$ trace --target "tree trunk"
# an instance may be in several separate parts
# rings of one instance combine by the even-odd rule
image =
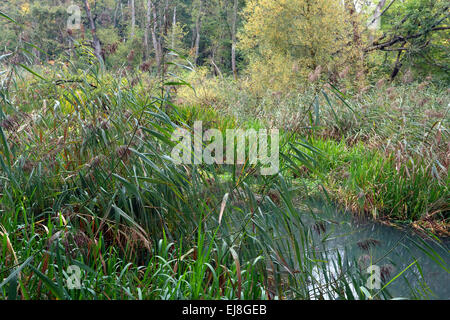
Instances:
[[[231,58],[232,70],[234,77],[235,80],[237,80],[236,56],[236,28],[237,18],[238,0],[234,0],[233,12],[232,17],[232,39]]]
[[[151,0],[147,0],[146,21],[144,31],[144,60],[148,59],[150,51],[149,44],[149,37],[151,21],[151,13],[152,5]]]
[[[196,65],[198,60],[199,54],[200,36],[202,21],[202,20],[203,0],[200,0],[200,6],[198,14],[196,21],[195,30],[195,40],[194,49],[195,51],[194,62]]]
[[[135,34],[136,14],[135,16],[135,0],[131,0],[130,7],[131,5],[131,38],[133,38]]]
[[[398,74],[403,64],[402,63],[401,59],[403,52],[402,50],[399,50],[394,67],[393,71],[392,72],[390,78],[392,82]],[[403,41],[402,46],[404,46],[405,42],[404,43]]]
[[[369,28],[375,29],[379,29],[380,27],[381,19],[381,10],[384,6],[386,2],[386,0],[380,0],[378,4],[375,9],[374,15],[373,15],[371,23],[369,24]]]
[[[99,61],[102,61],[101,51],[101,47],[99,39],[97,36],[96,31],[95,23],[92,16],[91,10],[89,5],[88,0],[84,0],[84,5],[87,16],[89,23],[93,40],[93,44],[94,52]]]
[[[370,44],[373,44],[375,35],[375,31],[379,29],[381,25],[381,10],[384,6],[386,2],[386,0],[380,0],[375,9],[373,16],[370,21],[368,27],[370,31],[369,36],[369,40]]]
[[[118,24],[118,14],[119,8],[121,4],[120,5],[120,0],[117,0],[116,2],[115,11],[114,9],[114,14],[113,18],[114,28],[117,28]]]
[[[168,17],[169,11],[169,1],[167,0],[165,1],[165,5],[163,13],[163,32],[166,36],[168,33],[169,21]]]
[[[177,12],[177,8],[175,5],[173,13],[172,27],[171,44],[171,49],[175,49],[175,37],[176,25],[177,19],[176,21],[177,15],[176,17]]]
[[[156,8],[154,3],[150,0],[148,0],[148,4],[149,3],[152,10],[153,16],[153,26],[151,30],[153,46],[155,51],[155,58],[158,72],[159,74],[161,70],[162,58],[162,48],[160,40],[157,35],[157,27],[158,25]]]

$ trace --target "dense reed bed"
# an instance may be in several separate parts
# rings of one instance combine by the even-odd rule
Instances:
[[[390,298],[389,285],[397,276],[386,277],[382,289],[374,291],[366,288],[367,275],[357,262],[344,259],[340,254],[326,249],[328,221],[318,216],[306,206],[309,196],[320,197],[331,206],[326,190],[336,188],[331,177],[348,160],[353,181],[373,181],[375,175],[364,169],[364,160],[390,169],[373,169],[387,174],[376,178],[389,189],[385,179],[393,179],[396,168],[383,162],[390,158],[383,153],[366,153],[356,140],[350,148],[347,141],[325,140],[312,134],[316,128],[311,126],[305,130],[282,129],[281,149],[282,157],[280,172],[273,176],[260,176],[256,165],[176,165],[169,155],[175,143],[169,138],[176,128],[192,131],[192,121],[203,120],[205,125],[222,130],[229,128],[256,128],[268,126],[262,119],[242,120],[231,114],[225,114],[207,106],[177,106],[171,89],[181,83],[137,82],[125,73],[115,76],[102,73],[98,65],[88,60],[67,68],[63,74],[58,71],[41,72],[43,79],[23,77],[1,91],[0,218],[0,297],[4,299],[347,299]],[[421,198],[413,195],[417,212],[423,212],[424,203],[439,203],[444,195],[439,183]],[[400,190],[385,201],[386,195],[377,200],[392,209],[406,191]],[[80,289],[70,289],[67,284],[73,275],[74,266],[79,268]],[[322,117],[317,98],[313,96],[312,102],[317,130]],[[410,297],[427,297],[426,285],[411,290]],[[440,264],[443,260],[435,252],[422,246]],[[414,179],[420,187],[426,173]],[[448,211],[445,202],[436,217]],[[328,179],[332,182],[322,188],[318,184]]]
[[[449,236],[448,226],[450,197],[448,172],[450,153],[449,135],[450,103],[448,89],[429,77],[420,81],[409,80],[392,83],[380,79],[371,85],[359,89],[341,84],[313,83],[308,87],[299,87],[297,91],[255,93],[249,84],[226,79],[210,78],[200,70],[188,77],[198,88],[195,96],[186,88],[179,92],[177,102],[182,105],[211,106],[221,114],[235,116],[242,122],[260,122],[267,126],[281,128],[294,137],[293,141],[304,140],[312,148],[300,146],[293,154],[302,159],[311,159],[311,165],[305,169],[293,168],[291,173],[296,183],[314,186],[321,184],[326,188],[333,199],[349,210],[391,223],[412,225],[418,229]]]

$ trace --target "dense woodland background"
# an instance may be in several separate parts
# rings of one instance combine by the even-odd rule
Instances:
[[[35,45],[43,51],[30,47],[35,56],[22,52],[21,60],[32,59],[35,64],[66,58],[77,43],[92,45],[97,55],[105,61],[107,68],[114,69],[125,66],[155,73],[160,72],[170,48],[186,56],[194,63],[206,67],[214,75],[248,75],[267,84],[273,76],[277,79],[275,87],[285,87],[289,83],[307,80],[309,74],[319,66],[327,78],[337,82],[340,73],[352,73],[362,83],[368,78],[389,76],[394,79],[400,70],[413,69],[414,73],[427,76],[433,74],[449,82],[448,17],[450,4],[444,0],[384,0],[370,1],[284,0],[280,1],[260,0],[109,0],[65,1],[52,0],[34,1],[12,0],[1,2],[0,10],[8,14],[22,24],[22,28],[4,21],[0,22],[2,33],[0,41],[1,52],[13,52],[21,42]],[[67,22],[72,13],[67,11],[71,5],[79,6],[82,16],[82,25],[80,30],[67,30]]]

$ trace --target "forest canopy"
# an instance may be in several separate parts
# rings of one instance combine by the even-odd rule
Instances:
[[[335,82],[342,72],[358,76],[359,86],[364,86],[366,78],[389,77],[394,80],[399,72],[412,68],[415,72],[426,76],[431,73],[448,82],[449,51],[448,47],[449,35],[448,26],[449,2],[444,0],[388,0],[370,1],[348,0],[284,0],[278,1],[260,0],[114,0],[62,1],[54,0],[33,1],[13,0],[0,3],[0,10],[18,21],[20,26],[11,23],[3,18],[0,22],[2,33],[0,43],[3,53],[13,52],[21,42],[36,45],[28,48],[33,54],[21,53],[20,61],[32,59],[34,63],[43,63],[67,57],[72,46],[78,42],[93,46],[108,68],[116,68],[126,62],[133,67],[158,73],[167,54],[173,50],[189,57],[194,63],[207,68],[215,75],[251,75],[256,86],[264,88],[272,84],[277,79],[274,90],[307,80],[309,75],[319,67],[321,76]],[[72,30],[68,28],[68,20],[74,12],[67,12],[71,5],[78,6],[81,17],[81,28]]]

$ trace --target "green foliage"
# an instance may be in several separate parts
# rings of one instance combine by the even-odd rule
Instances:
[[[332,54],[336,48],[343,49],[352,28],[346,21],[347,12],[334,2],[290,1],[250,3],[256,10],[243,28],[257,35],[243,40],[256,79],[271,70],[275,79],[252,91],[255,81],[231,80],[219,70],[230,66],[226,57],[230,44],[227,33],[231,8],[221,1],[205,2],[200,60],[205,66],[196,69],[181,54],[192,48],[189,38],[202,12],[190,1],[173,1],[181,13],[172,39],[169,28],[161,28],[165,54],[171,39],[179,50],[166,57],[163,77],[151,77],[152,56],[143,65],[145,12],[137,10],[135,37],[130,37],[129,10],[111,0],[99,0],[92,6],[107,66],[116,72],[106,71],[93,53],[82,29],[72,34],[69,51],[65,49],[64,2],[49,9],[44,2],[10,1],[0,7],[0,24],[4,27],[6,53],[1,55],[0,92],[0,299],[340,299],[391,298],[388,286],[416,262],[385,282],[383,288],[373,296],[364,286],[365,277],[354,261],[342,259],[340,248],[332,252],[325,245],[333,233],[320,233],[326,221],[311,210],[301,210],[310,203],[309,194],[344,204],[358,212],[372,213],[372,217],[413,222],[445,232],[448,225],[448,95],[431,80],[387,89],[383,81],[355,93],[342,73],[333,85],[296,86],[307,76],[320,79],[319,64],[331,76],[356,55],[352,48]],[[260,168],[252,165],[177,165],[169,155],[174,145],[170,135],[179,127],[191,132],[193,121],[203,120],[207,129],[281,127],[281,166],[279,174],[268,178],[254,173]],[[70,264],[82,268],[82,290],[69,290],[66,284]],[[435,252],[422,243],[418,246],[447,273],[447,263]],[[294,19],[294,14],[311,8],[310,23]],[[159,19],[168,19],[170,10],[158,2]],[[410,297],[428,296],[428,288],[411,290]],[[333,17],[342,22],[337,33],[331,31]],[[174,73],[180,67],[186,69],[187,82]],[[41,37],[44,51],[24,39],[35,42]],[[219,77],[211,78],[208,63],[213,66]],[[308,36],[290,37],[297,30],[305,31]],[[5,8],[12,9],[14,19],[2,13]],[[50,10],[50,20],[41,21]],[[273,92],[277,87],[289,92]]]
[[[188,89],[179,93],[180,103],[212,107],[226,115],[235,115],[243,125],[256,119],[265,125],[282,129],[289,135],[293,134],[295,138],[310,137],[309,143],[321,151],[322,157],[309,150],[307,155],[316,159],[318,167],[315,172],[310,165],[305,173],[302,167],[295,167],[293,175],[314,188],[320,183],[328,188],[333,199],[355,212],[373,214],[378,218],[405,221],[416,221],[421,226],[426,226],[428,217],[432,214],[436,223],[444,225],[435,227],[446,234],[449,213],[448,200],[448,119],[448,95],[443,87],[429,79],[421,83],[414,83],[394,87],[381,80],[375,86],[365,88],[359,92],[344,94],[330,86],[325,86],[317,100],[313,99],[316,91],[312,89],[277,95],[269,91],[262,95],[255,95],[249,90],[243,90],[244,82],[235,83],[233,80],[210,78],[198,71],[190,80],[195,84],[196,96]]]
[[[396,1],[382,17],[382,37],[372,45],[377,46],[388,45],[381,49],[386,51],[384,65],[390,69],[400,54],[400,62],[406,67],[411,67],[421,76],[426,76],[431,73],[435,74],[445,81],[449,82],[449,62],[448,48],[449,44],[448,15],[449,6],[448,1],[442,0],[409,0],[405,1]]]
[[[348,86],[363,86],[365,74],[375,78],[394,71],[396,66],[404,70],[411,68],[420,76],[427,76],[431,73],[448,83],[448,1],[420,0],[386,1],[382,11],[380,31],[366,30],[366,26],[373,18],[373,6],[363,6],[361,12],[353,9],[352,1],[319,1],[299,0],[273,1],[238,1],[237,3],[237,16],[236,27],[241,36],[240,46],[236,57],[240,75],[247,69],[249,75],[255,79],[253,86],[263,92],[268,88],[276,92],[298,87],[298,83],[304,83],[317,67],[321,66],[320,77],[338,81],[341,73],[347,73]],[[156,1],[157,23],[156,37],[162,38],[162,53],[166,56],[171,48],[206,67],[217,76],[231,75],[231,51],[233,35],[232,25],[234,12],[234,1],[169,0],[167,7],[165,1]],[[83,29],[68,32],[65,27],[68,17],[66,1],[35,1],[10,0],[0,3],[0,9],[18,22],[18,26],[5,19],[1,19],[2,35],[0,42],[5,53],[13,51],[23,41],[35,44],[48,54],[34,50],[34,63],[57,60],[74,50],[73,43],[89,42],[92,36],[84,8],[80,5]],[[102,49],[102,53],[109,69],[116,69],[128,64],[127,59],[133,50],[132,66],[136,67],[145,63],[144,69],[157,69],[151,31],[153,27],[152,22],[147,30],[148,48],[143,45],[147,26],[147,1],[136,1],[135,32],[131,40],[131,10],[125,1],[97,0],[90,3]],[[195,43],[197,26],[200,34],[199,53],[195,58]],[[400,51],[400,59],[396,65],[397,55]],[[27,57],[20,57],[21,62],[26,61]]]

